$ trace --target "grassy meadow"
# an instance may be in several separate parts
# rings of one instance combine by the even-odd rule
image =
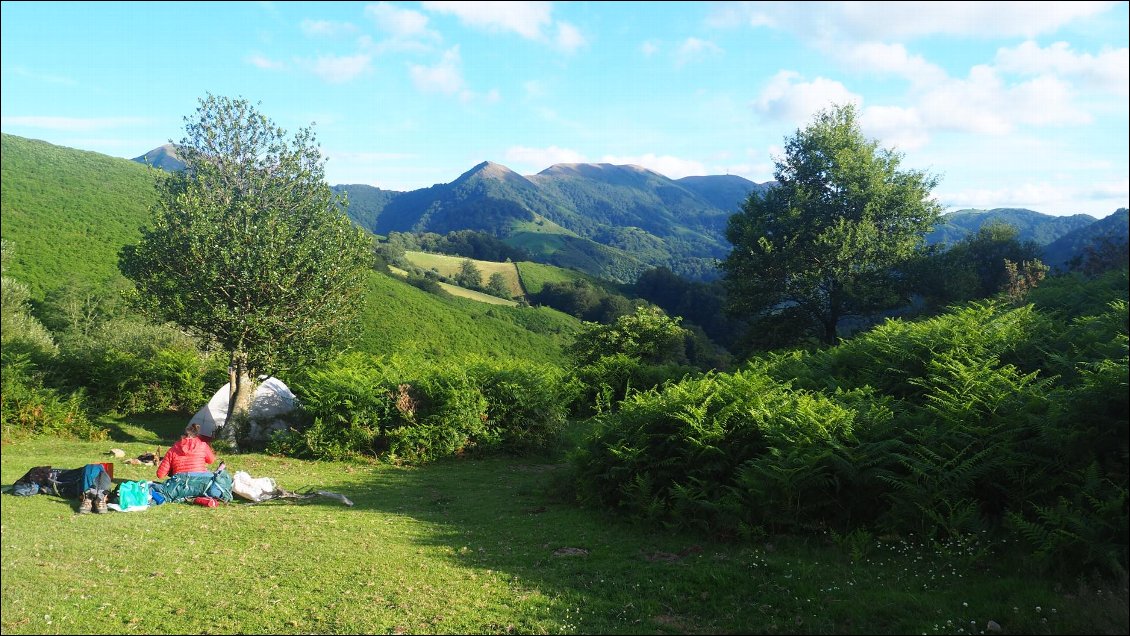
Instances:
[[[212,509],[186,504],[167,504],[140,512],[78,515],[73,502],[49,496],[2,497],[2,626],[4,634],[95,633],[532,633],[537,634],[816,633],[992,634],[991,620],[1006,634],[1126,633],[1126,586],[1035,577],[1006,545],[968,541],[941,546],[863,536],[772,539],[747,543],[716,542],[707,537],[633,525],[610,513],[577,508],[560,478],[566,468],[560,458],[522,459],[503,458],[453,459],[422,467],[305,461],[255,454],[224,456],[231,470],[272,477],[285,489],[321,488],[345,494],[356,504],[350,509],[336,501],[235,503]],[[131,457],[171,443],[185,420],[178,415],[103,419],[112,439],[91,443],[39,437],[3,447],[2,481],[8,485],[34,465],[77,466],[106,459],[106,450],[119,446]],[[153,468],[117,463],[114,481],[153,478]]]
[[[407,251],[404,258],[411,264],[426,270],[433,269],[443,276],[454,277],[460,272],[463,262],[467,260],[471,260],[481,272],[484,285],[494,273],[500,273],[506,282],[510,293],[512,297],[523,296],[525,292],[522,287],[515,264],[510,262],[498,262],[468,259],[463,257],[412,251]]]

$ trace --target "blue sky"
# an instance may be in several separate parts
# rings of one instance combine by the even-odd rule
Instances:
[[[529,175],[563,161],[638,164],[673,178],[705,174],[737,174],[758,182],[770,181],[785,138],[808,123],[817,109],[849,101],[859,104],[865,133],[903,154],[903,167],[931,172],[941,180],[934,196],[947,208],[1025,207],[1049,214],[1086,213],[1099,218],[1128,205],[1128,88],[1128,4],[1124,2],[766,3],[317,2],[149,2],[127,3],[3,2],[0,23],[0,127],[4,132],[128,159],[183,136],[184,119],[206,93],[247,98],[287,131],[313,124],[327,161],[327,181],[408,190],[448,182],[485,159]]]

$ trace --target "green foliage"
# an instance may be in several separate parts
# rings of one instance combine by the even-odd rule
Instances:
[[[635,516],[735,536],[754,536],[766,530],[811,531],[825,526],[845,537],[856,530],[918,536],[942,544],[984,532],[1021,539],[1044,568],[1074,574],[1094,569],[1117,575],[1126,571],[1127,486],[1130,464],[1128,408],[1130,352],[1126,273],[1112,272],[1093,281],[1075,277],[1032,290],[1033,304],[1014,308],[1002,300],[971,303],[918,323],[893,320],[829,349],[772,353],[752,361],[747,371],[687,378],[648,392],[628,393],[618,410],[602,412],[600,428],[577,455],[578,494],[583,500],[628,511]]]
[[[302,129],[291,139],[245,100],[209,96],[201,101],[194,119],[186,117],[186,136],[177,147],[187,169],[157,178],[159,198],[140,243],[124,248],[121,257],[121,270],[137,285],[140,296],[154,314],[214,339],[232,356],[232,365],[239,377],[275,372],[332,350],[359,310],[363,285],[370,265],[370,239],[340,212],[324,179],[324,164],[311,129]]]
[[[86,411],[83,392],[79,390],[66,394],[44,384],[41,373],[36,372],[26,353],[15,353],[5,346],[0,363],[0,425],[5,443],[17,438],[38,435],[50,435],[59,437],[98,440],[107,438],[107,431],[91,422]]]
[[[1009,288],[1010,283],[1015,284],[1017,277],[1011,277],[1006,263],[1039,263],[1041,248],[1032,241],[1020,242],[1017,228],[1002,222],[989,222],[946,249],[925,255],[909,267],[916,289],[935,305],[945,305],[992,297]]]
[[[460,265],[460,269],[454,280],[458,285],[468,289],[481,289],[483,285],[481,270],[469,259],[464,259]]]
[[[420,463],[469,452],[499,451],[524,453],[547,450],[556,440],[565,422],[564,384],[560,369],[516,360],[505,361],[468,358],[458,363],[432,364],[402,357],[378,358],[353,353],[321,368],[311,369],[292,384],[312,422],[309,427],[276,439],[274,449],[311,457],[335,459],[367,455],[398,462]]]
[[[656,307],[638,307],[634,313],[619,317],[612,324],[584,323],[569,351],[577,367],[594,363],[602,357],[622,354],[649,364],[658,364],[685,360],[685,353],[682,348],[687,332],[679,325],[681,318],[670,318]]]
[[[735,247],[722,264],[734,309],[756,319],[774,314],[784,307],[795,307],[820,328],[817,334],[826,345],[836,343],[839,320],[848,315],[864,315],[899,304],[902,298],[900,284],[892,273],[918,251],[924,235],[939,218],[940,206],[929,197],[937,179],[920,172],[900,170],[901,156],[862,136],[854,106],[847,105],[820,112],[813,123],[786,140],[785,157],[776,164],[776,186],[762,195],[752,194],[740,212],[730,217],[726,236]]]

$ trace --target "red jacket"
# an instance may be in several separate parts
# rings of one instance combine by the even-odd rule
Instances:
[[[157,470],[157,478],[161,479],[167,476],[187,472],[203,472],[208,471],[208,466],[215,461],[214,452],[208,443],[195,437],[186,437],[179,441],[170,448],[164,456]]]

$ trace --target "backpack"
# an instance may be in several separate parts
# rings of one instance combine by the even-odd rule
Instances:
[[[183,473],[171,476],[158,486],[160,492],[169,502],[181,502],[190,501],[196,497],[203,496],[210,497],[228,502],[232,502],[232,477],[225,469],[212,473],[197,474]]]

